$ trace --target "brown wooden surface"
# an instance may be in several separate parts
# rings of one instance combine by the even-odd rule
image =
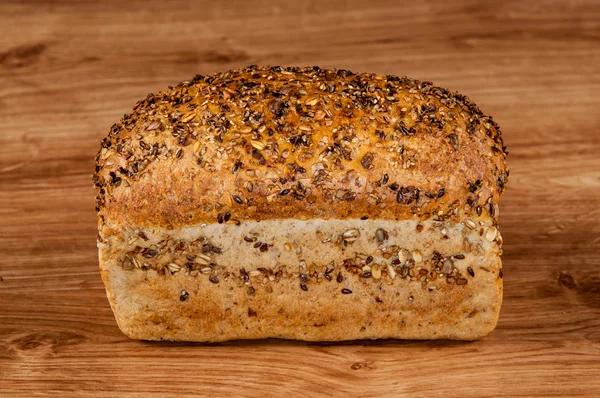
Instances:
[[[19,1],[3,0],[0,5],[0,276],[0,396],[181,396],[210,395],[397,396],[404,393],[427,396],[598,396],[600,389],[600,7],[597,1],[443,1],[431,2],[309,1],[302,4],[246,1],[179,3],[153,0],[140,2]],[[147,94],[190,77],[254,63],[338,67],[359,71],[412,76],[467,94],[501,125],[509,151],[510,181],[501,205],[501,227],[505,244],[505,299],[498,328],[484,340],[472,343],[393,341],[321,344],[281,341],[236,342],[216,345],[151,343],[128,340],[117,328],[99,276],[95,244],[96,226],[91,178],[94,155],[111,124]]]

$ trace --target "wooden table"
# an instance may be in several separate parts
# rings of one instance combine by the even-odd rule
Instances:
[[[226,4],[151,1],[129,2],[30,1],[28,5],[9,0],[0,4],[0,276],[0,396],[54,395],[59,396],[285,396],[397,396],[404,393],[427,396],[598,396],[600,387],[600,8],[596,1],[450,1],[393,3],[365,1],[257,2],[231,1]],[[504,239],[505,298],[499,325],[489,337],[475,343],[395,341],[318,344],[284,341],[253,341],[211,345],[152,343],[128,340],[117,328],[98,272],[94,199],[91,178],[95,154],[110,125],[147,94],[190,77],[252,64],[312,65],[411,76],[467,94],[501,125],[509,151],[510,181],[501,205],[501,227]]]

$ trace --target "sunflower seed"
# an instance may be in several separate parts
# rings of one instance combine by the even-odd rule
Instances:
[[[485,236],[486,240],[492,242],[496,239],[497,235],[497,229],[493,226],[486,230]]]
[[[314,119],[317,120],[321,120],[325,117],[326,113],[324,111],[320,110],[316,112],[315,113]]]
[[[451,259],[448,258],[444,260],[443,264],[442,271],[444,274],[448,274],[452,272],[453,268],[453,263]]]
[[[421,252],[417,250],[416,250],[412,252],[412,256],[415,262],[417,263],[421,263],[423,260],[423,258]]]
[[[378,280],[381,279],[381,271],[377,265],[374,265],[371,272],[374,279]]]
[[[398,252],[398,259],[400,263],[401,264],[405,264],[408,259],[409,252],[405,249],[400,249]]]
[[[396,273],[393,266],[388,264],[387,267],[388,273],[393,280],[396,276]]]
[[[310,98],[304,103],[308,106],[313,106],[317,104],[319,99],[316,97],[312,97],[314,98]]]

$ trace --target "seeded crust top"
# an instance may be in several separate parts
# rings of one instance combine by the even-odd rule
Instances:
[[[97,191],[97,207],[100,219],[171,229],[205,222],[238,223],[247,220],[324,218],[329,219],[368,218],[397,220],[417,217],[452,221],[462,214],[488,214],[496,224],[498,201],[507,181],[506,154],[498,125],[466,97],[431,84],[403,77],[356,74],[349,71],[312,68],[251,66],[243,69],[207,76],[198,76],[166,91],[150,95],[135,105],[133,112],[112,127],[96,157],[96,169],[93,178]]]

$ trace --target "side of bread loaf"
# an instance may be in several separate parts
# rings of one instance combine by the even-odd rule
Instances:
[[[132,338],[205,341],[274,337],[310,340],[341,340],[365,338],[477,339],[495,328],[502,299],[501,237],[497,227],[498,201],[508,177],[499,127],[465,97],[410,79],[313,68],[251,68],[198,78],[143,100],[111,130],[98,155],[94,179],[97,189],[100,267],[111,305],[121,329]]]

